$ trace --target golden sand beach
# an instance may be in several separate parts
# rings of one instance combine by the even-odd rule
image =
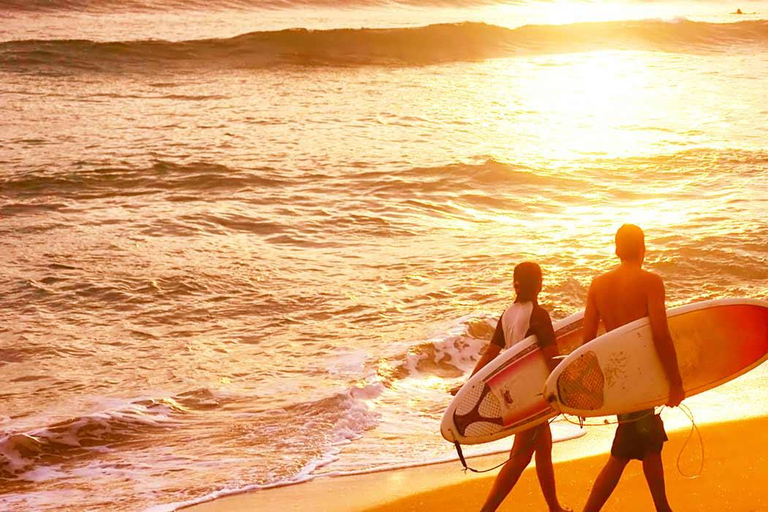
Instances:
[[[392,512],[425,511],[465,512],[479,509],[496,472],[486,475],[464,474],[458,461],[441,464],[346,477],[323,478],[304,484],[231,496],[184,509],[196,512],[209,512],[270,510],[282,512],[301,511],[332,512]],[[768,479],[768,418],[763,417],[730,422],[700,425],[705,466],[698,477],[690,478],[683,475],[697,473],[702,459],[702,445],[695,434],[685,446],[690,430],[672,431],[663,453],[669,499],[675,512],[723,511],[752,512],[768,510],[768,490],[764,484]],[[590,427],[586,437],[554,445],[555,467],[559,493],[562,502],[579,511],[584,505],[594,480],[606,459],[614,427]],[[654,510],[639,461],[628,466],[615,492],[603,509],[607,512],[644,512]],[[499,511],[546,511],[533,468],[529,466]],[[470,465],[483,469],[503,460],[503,454],[472,459]]]

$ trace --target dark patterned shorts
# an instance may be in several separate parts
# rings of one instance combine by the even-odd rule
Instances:
[[[668,440],[663,423],[659,415],[655,414],[653,409],[619,415],[618,418],[620,423],[616,431],[611,451],[611,455],[618,458],[643,460],[647,454],[660,453],[664,442]]]

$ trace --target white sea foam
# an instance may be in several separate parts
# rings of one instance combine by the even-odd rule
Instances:
[[[208,502],[224,497],[250,492],[274,489],[304,483],[317,478],[340,477],[370,474],[416,467],[423,467],[460,460],[456,454],[427,461],[417,461],[395,464],[360,470],[340,472],[331,472],[320,475],[312,474],[316,470],[337,460],[338,450],[331,450],[327,455],[314,461],[293,478],[265,485],[249,485],[234,489],[225,488],[192,500],[150,507],[146,512],[171,512],[183,507]],[[510,444],[509,438],[484,445],[481,449],[475,446],[464,456],[468,459],[508,452]],[[578,438],[586,434],[585,430],[571,424],[562,424],[553,428],[553,442],[561,442]]]

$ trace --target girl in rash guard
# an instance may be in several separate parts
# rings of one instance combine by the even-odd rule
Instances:
[[[507,349],[534,333],[551,369],[556,365],[554,358],[558,353],[553,326],[548,313],[536,301],[542,286],[542,271],[538,264],[531,262],[524,262],[515,267],[513,277],[516,295],[514,303],[507,308],[501,316],[497,325],[491,342],[473,370],[473,375],[496,357],[502,350]],[[502,467],[480,512],[491,512],[496,510],[515,485],[535,453],[537,477],[550,512],[570,512],[569,508],[561,506],[557,497],[553,466],[551,458],[552,440],[549,422],[515,434],[510,460]],[[450,391],[455,395],[460,386]]]

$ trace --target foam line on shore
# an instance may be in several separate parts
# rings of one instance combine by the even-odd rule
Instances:
[[[289,480],[262,485],[254,484],[235,489],[224,489],[218,490],[196,499],[177,503],[160,505],[149,508],[146,512],[169,512],[183,508],[205,503],[225,497],[295,485],[321,478],[358,476],[423,467],[458,461],[458,455],[453,455],[422,462],[414,462],[376,467],[362,470],[329,472],[319,475],[312,475],[314,471],[335,461],[338,456],[338,450],[334,453],[329,454],[321,460],[316,461]],[[478,450],[466,455],[467,459],[474,459],[508,452],[511,438],[504,440],[506,446],[502,447],[500,442],[492,443],[489,448]],[[560,435],[552,439],[555,443],[567,441],[579,438],[585,435],[586,431],[582,429],[575,429],[570,433]]]

